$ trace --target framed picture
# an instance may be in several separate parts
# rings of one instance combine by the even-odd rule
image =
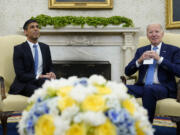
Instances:
[[[67,8],[71,9],[75,8],[73,9],[85,8],[83,9],[94,8],[112,8],[113,6],[112,7],[113,3],[113,0],[49,0],[49,8],[59,8],[63,9]]]
[[[166,13],[167,11],[166,16],[166,27],[167,29],[172,28],[180,28],[180,0],[167,0],[166,3],[167,1],[166,6]]]

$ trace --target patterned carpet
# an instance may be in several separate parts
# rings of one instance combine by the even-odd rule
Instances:
[[[170,121],[170,119],[166,117],[157,117],[154,119],[153,126],[155,130],[155,134],[153,135],[176,135],[176,124]],[[21,113],[17,112],[15,113],[14,113],[12,117],[8,118],[8,135],[19,135],[17,131],[17,123],[20,119],[21,117]],[[2,128],[0,124],[0,135],[2,135]]]
[[[153,122],[153,126],[155,130],[155,134],[153,135],[176,135],[176,124],[171,121],[170,118],[164,117],[156,117]]]
[[[154,127],[155,126],[159,126],[170,127],[176,128],[176,124],[171,121],[170,118],[164,117],[156,117],[153,122]]]

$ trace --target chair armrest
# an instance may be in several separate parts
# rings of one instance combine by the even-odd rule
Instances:
[[[128,80],[135,79],[135,82],[137,80],[137,76],[129,76],[131,77],[120,76],[120,78],[125,85],[127,81]],[[180,79],[177,85],[177,102],[180,102]]]
[[[180,79],[177,85],[177,102],[180,102]]]
[[[2,100],[6,98],[5,87],[4,83],[4,79],[1,75],[0,78],[0,86],[1,98]]]
[[[136,83],[137,79],[137,76],[134,75],[133,77],[133,75],[128,77],[124,76],[120,76],[120,78],[125,85],[127,82],[127,80],[131,80],[134,79]]]

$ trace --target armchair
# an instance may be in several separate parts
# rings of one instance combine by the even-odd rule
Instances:
[[[12,35],[10,36],[6,36],[0,37],[0,66],[1,64],[0,71],[0,118],[2,126],[3,131],[3,135],[6,135],[7,133],[7,120],[10,115],[15,111],[21,111],[26,107],[28,98],[24,96],[18,95],[14,95],[8,94],[8,91],[11,84],[15,76],[13,65],[13,49],[14,45],[20,44],[26,40],[26,37],[24,36],[16,35]]]
[[[180,135],[180,79],[178,78],[176,78],[178,88],[177,93],[177,99],[169,98],[164,99],[160,100],[157,102],[155,115],[158,116],[169,116],[173,122],[176,122],[177,127],[176,134],[179,135]],[[165,33],[164,37],[163,38],[163,42],[167,43],[168,44],[176,45],[176,46],[180,47],[180,34]],[[147,37],[140,37],[139,39],[138,48],[144,45],[150,44],[149,39],[148,41]],[[121,76],[121,80],[126,84],[129,79],[134,79],[136,82],[137,78],[137,73],[132,76],[129,77]],[[138,98],[137,100],[141,105],[142,103],[142,102],[141,98]]]

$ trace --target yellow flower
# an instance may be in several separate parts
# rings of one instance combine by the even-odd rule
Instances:
[[[66,135],[86,135],[86,129],[84,125],[82,124],[74,124],[66,131]]]
[[[32,101],[31,103],[29,103],[25,110],[28,111],[30,111],[32,107],[34,104]]]
[[[47,90],[47,96],[53,97],[56,96],[56,89],[52,88],[53,87],[48,87]]]
[[[95,135],[116,135],[116,128],[109,120],[105,120],[107,121],[103,124],[95,128]]]
[[[84,110],[93,111],[97,111],[95,112],[100,111],[104,111],[106,107],[105,106],[105,101],[101,96],[97,95],[89,95],[89,97],[88,95],[82,104],[82,109]]]
[[[42,115],[41,118],[40,116],[36,124],[35,125],[35,135],[54,135],[55,128],[53,118],[51,115],[45,114],[46,115]]]
[[[68,96],[68,95],[72,89],[74,87],[72,86],[63,86],[65,87],[61,87],[57,92],[57,95],[60,96],[64,97],[67,96]]]
[[[97,88],[98,92],[98,94],[109,94],[113,91],[111,89],[105,86],[96,85],[95,87]]]
[[[67,96],[62,98],[61,98],[58,103],[58,108],[62,111],[69,107],[73,106],[76,102],[75,103],[75,99],[74,101],[71,97]]]
[[[144,132],[143,132],[141,127],[140,126],[139,121],[135,123],[135,127],[137,135],[145,135]]]
[[[127,99],[125,100],[124,100],[122,104],[125,109],[127,109],[128,112],[132,115],[133,115],[136,109],[133,103],[131,103],[133,102],[128,99]]]

